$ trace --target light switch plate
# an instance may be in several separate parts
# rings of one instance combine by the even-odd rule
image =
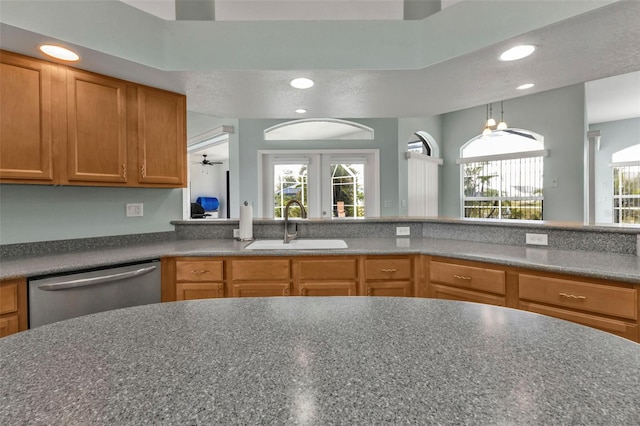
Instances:
[[[142,217],[143,215],[143,203],[127,203],[126,206],[126,217]]]
[[[542,234],[526,233],[526,244],[535,245],[542,245],[547,246],[548,244],[548,235],[546,234]]]
[[[410,227],[396,227],[396,236],[410,236]]]

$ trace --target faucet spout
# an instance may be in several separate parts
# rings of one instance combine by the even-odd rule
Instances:
[[[301,218],[306,218],[307,216],[306,211],[304,207],[301,202],[296,199],[291,199],[286,205],[284,211],[284,244],[288,244],[292,240],[297,238],[297,225],[295,225],[295,229],[293,233],[289,233],[289,211],[292,204],[296,204],[300,207],[301,211]]]

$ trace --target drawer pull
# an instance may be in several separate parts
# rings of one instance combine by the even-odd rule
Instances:
[[[372,291],[371,288],[368,288],[367,291],[367,296],[371,296],[372,295]]]
[[[471,280],[472,278],[470,277],[458,275],[454,275],[455,278],[463,280]]]
[[[580,296],[561,292],[560,291],[559,296],[572,299],[582,300],[586,300],[586,296]]]
[[[219,297],[222,297],[223,296],[222,289],[223,288],[218,288],[217,293]]]
[[[381,269],[382,272],[391,273],[395,272],[398,270],[394,268],[392,269]]]
[[[211,271],[207,270],[191,270],[190,273],[195,274],[203,274],[208,273]]]

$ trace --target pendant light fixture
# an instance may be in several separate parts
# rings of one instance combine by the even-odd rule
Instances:
[[[487,136],[491,134],[492,133],[492,129],[489,126],[489,106],[487,103],[486,110],[486,118],[485,125],[484,129],[482,133],[483,136]]]
[[[503,101],[500,102],[501,110],[501,119],[497,126],[497,130],[504,130],[508,128],[508,126],[506,122],[504,120]]]
[[[496,122],[494,118],[492,116],[492,102],[489,107],[489,113],[486,125],[487,127],[492,128],[495,126],[496,126]]]

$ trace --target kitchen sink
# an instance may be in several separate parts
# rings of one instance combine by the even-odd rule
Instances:
[[[333,239],[295,239],[286,244],[281,240],[261,240],[255,241],[246,246],[245,249],[252,250],[311,250],[344,249],[348,247],[345,241]]]

